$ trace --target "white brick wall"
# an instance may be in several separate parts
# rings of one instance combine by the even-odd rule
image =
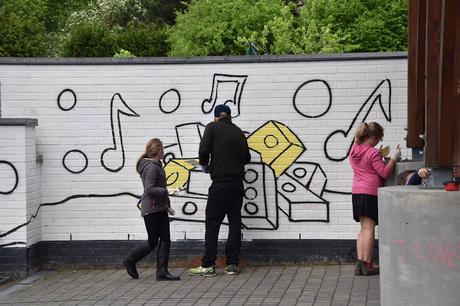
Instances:
[[[37,167],[36,144],[35,126],[27,126],[26,129],[25,150],[26,166],[26,182],[27,220],[32,220],[27,227],[27,245],[29,246],[41,241],[41,217],[40,219],[41,211],[39,210],[40,198],[40,177],[39,168]]]
[[[276,205],[276,189],[266,189],[271,222],[277,229],[264,219],[243,219],[248,229],[243,230],[243,239],[297,239],[354,239],[358,229],[351,212],[351,196],[327,191],[350,192],[352,174],[347,160],[337,162],[327,158],[324,148],[327,137],[336,130],[347,130],[363,104],[381,82],[387,79],[391,82],[391,122],[387,122],[377,100],[370,111],[366,121],[376,120],[385,127],[385,143],[393,147],[400,143],[403,148],[403,157],[409,157],[409,150],[405,149],[407,61],[403,59],[371,59],[291,62],[137,65],[3,65],[0,73],[2,118],[18,117],[37,118],[39,123],[36,129],[37,154],[44,158],[41,167],[35,171],[33,162],[27,175],[32,187],[27,192],[28,199],[37,204],[27,211],[28,217],[39,204],[64,203],[40,208],[41,216],[29,230],[30,241],[45,240],[67,240],[146,239],[144,226],[136,207],[137,199],[129,195],[107,196],[125,192],[140,195],[143,190],[133,165],[150,137],[160,137],[166,146],[178,143],[175,127],[182,124],[200,122],[204,124],[212,120],[212,115],[202,113],[202,100],[210,98],[214,74],[247,75],[241,96],[240,113],[233,121],[251,134],[272,119],[284,124],[301,140],[307,150],[295,161],[319,164],[327,176],[326,190],[318,182],[315,190],[321,193],[323,204],[318,207],[304,202],[311,202],[311,194],[299,187],[294,195],[290,195],[278,185],[278,204],[289,215],[289,203],[282,201],[281,193],[300,203],[292,206],[291,221]],[[107,171],[101,164],[101,154],[107,148],[113,147],[110,112],[110,102],[115,93],[119,93],[127,104],[139,117],[120,114],[125,156],[125,166],[118,172]],[[182,214],[182,205],[190,199],[174,198],[172,204],[178,213],[178,218],[195,220],[171,222],[172,239],[204,239],[204,224],[196,221],[203,221],[205,199],[197,199],[198,212],[190,216]],[[197,151],[199,140],[194,128],[186,131],[181,143],[185,152]],[[235,82],[220,83],[217,97],[221,102],[234,97]],[[345,141],[339,139],[328,144],[328,154],[337,155],[349,146],[352,136]],[[121,152],[108,151],[104,156],[105,165],[115,169],[121,165]],[[0,160],[16,161],[11,146],[13,142],[1,144]],[[260,179],[255,186],[259,195],[254,201],[261,215],[264,209]],[[181,94],[180,106],[169,115],[160,110],[160,98],[163,94],[162,107],[171,112],[177,105],[177,95],[169,89],[175,89]],[[386,81],[380,89],[384,108],[388,108],[388,88]],[[6,196],[0,195],[0,203],[14,197],[22,205],[16,193],[25,192],[24,184],[12,195]],[[60,102],[65,111],[58,107],[58,95],[66,89],[72,89],[77,98],[74,108],[71,92],[63,92]],[[181,156],[179,146],[175,145],[166,150],[177,157],[192,158],[197,156]],[[329,222],[301,221],[306,219],[323,220],[326,213],[324,202],[329,202]],[[0,222],[2,232],[22,221],[9,219],[8,223]],[[276,178],[265,177],[268,185],[288,179],[284,176]],[[194,186],[208,186],[209,178],[198,180],[193,182]],[[296,107],[311,118],[300,115],[293,106],[293,96],[300,87],[296,97]],[[327,109],[329,99],[325,81],[331,89],[332,100],[329,110],[321,116]],[[116,115],[113,121],[118,148],[120,148]],[[114,104],[125,112],[131,112],[116,98]],[[22,185],[25,173],[24,164],[19,164]],[[66,167],[77,173],[70,173],[63,165],[63,155],[72,150],[65,159]],[[2,203],[0,219],[7,218]],[[0,239],[0,244],[15,238],[11,236]],[[312,82],[302,87],[303,82],[320,79],[324,82]],[[262,177],[262,168],[256,164],[256,172]],[[226,226],[221,229],[221,238],[226,237]],[[368,111],[375,94],[363,110]],[[253,161],[257,162],[258,154],[253,152]],[[293,161],[286,158],[283,163],[290,165]],[[35,154],[29,146],[26,153]],[[238,110],[231,105],[234,115]],[[355,124],[349,135],[354,134]]]
[[[26,176],[26,164],[25,143],[26,127],[22,126],[0,126],[0,235],[26,222],[26,203],[27,195],[25,178]],[[0,245],[11,244],[17,246],[13,243],[27,244],[27,234],[26,227],[22,227],[14,231],[4,237],[0,238]]]

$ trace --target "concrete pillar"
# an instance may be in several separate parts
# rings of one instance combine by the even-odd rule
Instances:
[[[39,261],[36,257],[40,257],[33,247],[41,240],[41,230],[38,206],[40,197],[40,188],[39,171],[36,160],[36,146],[35,127],[37,123],[37,119],[11,118],[0,118],[0,272],[23,275],[28,273],[30,269],[34,269]]]
[[[434,189],[423,189],[419,186],[397,186],[379,188],[379,260],[381,269],[380,282],[381,305],[386,306],[405,305],[429,305],[458,306],[460,302],[460,192],[450,192]]]

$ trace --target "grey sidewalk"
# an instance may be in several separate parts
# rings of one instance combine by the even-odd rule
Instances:
[[[332,265],[330,266],[275,266],[245,267],[240,275],[234,276],[223,275],[223,269],[218,269],[216,277],[189,276],[187,270],[182,268],[171,269],[174,274],[180,274],[182,281],[172,282],[158,282],[154,280],[153,269],[140,270],[140,279],[136,280],[130,278],[124,270],[83,270],[58,272],[54,271],[42,272],[8,288],[0,287],[0,305],[17,305],[319,305],[379,305],[379,276],[366,277],[353,275],[354,265]]]

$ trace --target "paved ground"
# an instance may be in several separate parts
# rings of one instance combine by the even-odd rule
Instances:
[[[283,266],[247,267],[237,276],[224,275],[222,269],[217,270],[219,276],[213,277],[189,276],[186,269],[178,268],[172,269],[173,274],[180,274],[182,281],[172,282],[158,282],[154,280],[152,269],[140,270],[140,279],[136,280],[130,278],[124,270],[84,270],[59,272],[53,271],[43,271],[13,285],[0,287],[0,305],[171,305],[337,305],[379,305],[379,276],[366,277],[353,275],[353,265],[334,265],[332,266]]]

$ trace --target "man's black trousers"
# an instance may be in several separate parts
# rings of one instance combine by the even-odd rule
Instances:
[[[243,194],[244,188],[242,180],[233,180],[231,181],[223,181],[213,182],[209,189],[208,202],[207,200],[206,213],[205,254],[202,260],[202,266],[207,267],[215,265],[219,230],[225,216],[227,215],[229,224],[228,237],[225,252],[227,265],[239,263],[239,256],[241,244],[241,211],[243,200]]]

